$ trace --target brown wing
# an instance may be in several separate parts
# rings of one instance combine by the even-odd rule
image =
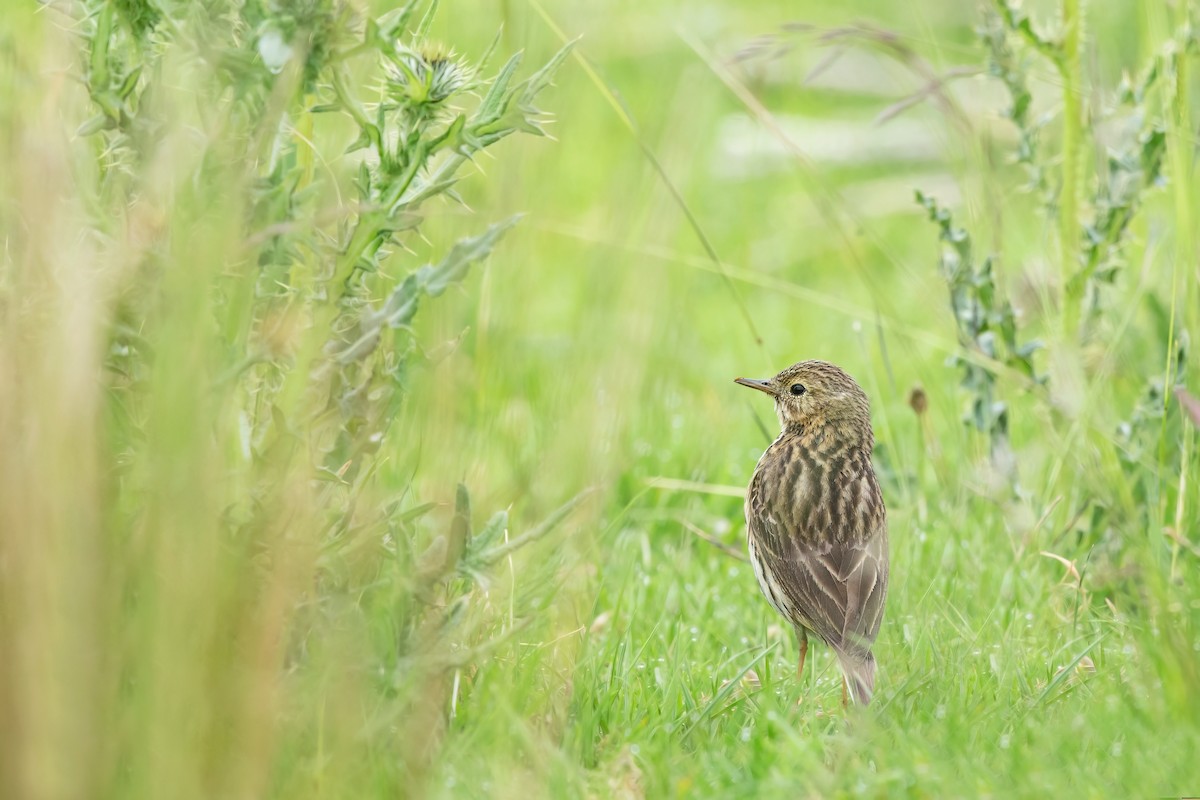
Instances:
[[[769,482],[753,480],[747,500],[747,515],[754,554],[769,584],[768,595],[773,605],[793,621],[808,628],[832,646],[847,653],[866,653],[876,637],[882,620],[888,580],[888,547],[886,520],[873,476],[866,478],[867,490],[874,498],[840,519],[843,536],[822,528],[829,517],[812,513],[813,487],[802,479],[784,482],[799,490],[800,498],[793,491],[771,492]]]
[[[863,541],[810,543],[782,533],[772,518],[762,517],[751,523],[756,540],[756,553],[776,592],[784,595],[778,600],[792,620],[810,629],[833,647],[850,653],[867,651],[876,637],[882,620],[888,580],[887,545],[886,527],[881,526],[875,534]]]

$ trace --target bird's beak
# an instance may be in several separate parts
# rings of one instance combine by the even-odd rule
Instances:
[[[740,377],[735,379],[735,383],[761,391],[770,395],[775,396],[776,392],[769,380],[763,380],[743,378]]]

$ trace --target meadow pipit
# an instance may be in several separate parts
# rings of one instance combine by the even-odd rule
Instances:
[[[856,382],[835,364],[813,360],[800,362],[767,380],[736,378],[736,382],[772,395],[782,430],[757,463],[745,500],[749,553],[760,588],[774,608],[793,625],[799,645],[798,676],[802,675],[810,630],[835,651],[844,673],[843,703],[847,686],[856,703],[868,704],[874,691],[875,661],[871,648],[879,629],[885,603],[889,564],[885,508],[871,460],[873,441],[868,398]]]

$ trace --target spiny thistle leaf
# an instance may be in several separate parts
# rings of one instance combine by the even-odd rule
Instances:
[[[471,265],[489,254],[502,236],[518,222],[519,215],[499,223],[494,224],[480,235],[459,240],[436,267],[428,266],[421,268],[417,273],[418,279],[427,295],[435,297],[443,293],[450,284],[461,281]]]

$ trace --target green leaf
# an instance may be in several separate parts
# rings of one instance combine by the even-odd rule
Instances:
[[[121,118],[123,105],[121,100],[113,91],[101,91],[93,94],[93,100],[110,119],[117,123]]]
[[[1058,670],[1036,698],[1031,702],[1034,707],[1046,702],[1067,679],[1071,677],[1074,671],[1086,656],[1100,643],[1102,639],[1095,639],[1084,648],[1066,665]]]
[[[127,99],[135,87],[142,73],[143,69],[142,65],[138,65],[127,74],[117,92],[118,96],[123,100]]]
[[[540,92],[550,85],[555,73],[573,49],[578,39],[566,43],[558,52],[536,72],[520,84],[521,93],[520,100],[522,105],[530,104]]]
[[[114,121],[108,116],[102,113],[94,116],[83,123],[76,131],[76,135],[83,137],[91,135],[101,130],[108,129],[115,127]]]
[[[466,120],[465,116],[460,114],[456,116],[449,126],[439,135],[432,141],[431,154],[446,146],[450,146],[456,149],[461,143]]]
[[[472,543],[472,550],[481,551],[492,546],[493,543],[498,542],[504,531],[508,527],[509,517],[508,512],[502,510],[494,514],[475,538]]]
[[[379,17],[376,22],[378,35],[381,39],[389,44],[406,27],[418,4],[419,0],[410,0],[402,8],[396,9]]]
[[[101,9],[97,18],[96,30],[92,38],[92,50],[90,55],[89,86],[94,94],[108,88],[110,75],[108,61],[109,49],[113,23],[114,5],[106,2]]]
[[[589,488],[582,491],[553,512],[541,523],[530,530],[504,543],[482,552],[478,552],[478,563],[485,565],[493,563],[505,555],[542,538],[551,532],[573,512],[593,490]]]
[[[436,267],[427,266],[418,271],[417,276],[429,296],[435,297],[443,293],[450,284],[461,281],[465,276],[470,266],[488,255],[502,236],[521,219],[519,215],[489,227],[485,232],[477,236],[460,239]]]
[[[485,96],[474,116],[481,123],[494,121],[500,118],[507,105],[508,86],[522,58],[522,54],[518,52],[511,57],[493,80],[488,92]]]
[[[390,327],[395,328],[406,326],[411,322],[418,309],[421,291],[416,274],[410,274],[390,296],[381,312],[382,316],[382,321]]]
[[[470,543],[471,533],[471,510],[469,494],[465,484],[459,483],[456,490],[455,507],[455,513],[450,526],[448,541],[448,563],[456,563],[461,559]]]
[[[424,41],[427,37],[438,8],[439,0],[431,0],[429,7],[419,24],[414,35],[417,41]]]
[[[502,38],[503,30],[502,24],[494,36],[477,63],[477,69],[481,69],[485,67],[497,48]]]
[[[368,147],[372,144],[372,139],[365,128],[360,128],[358,137],[347,147],[344,153],[349,154]]]

